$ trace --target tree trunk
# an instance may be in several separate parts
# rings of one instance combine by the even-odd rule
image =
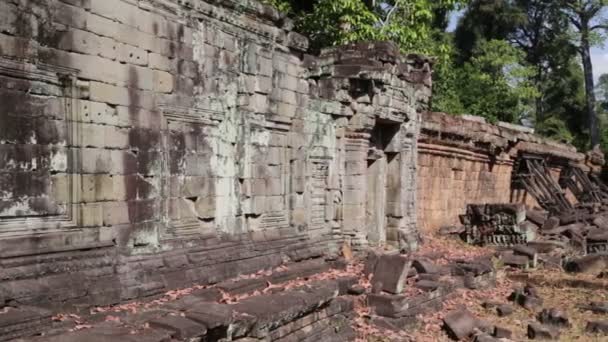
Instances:
[[[589,30],[588,25],[583,25],[581,32],[582,36],[581,41],[581,54],[585,81],[586,101],[588,120],[591,148],[593,148],[600,143],[600,138],[598,120],[596,113],[596,104],[594,88],[593,69],[590,53]]]

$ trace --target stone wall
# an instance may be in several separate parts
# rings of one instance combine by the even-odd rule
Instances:
[[[106,304],[153,294],[190,283],[210,283],[283,263],[331,253],[345,240],[356,246],[391,242],[403,248],[416,247],[416,171],[419,113],[426,110],[430,94],[430,63],[422,57],[401,55],[392,44],[362,44],[326,50],[318,56],[306,55],[308,39],[292,31],[292,22],[269,7],[255,1],[107,0],[7,0],[0,2],[0,274],[0,303],[35,303],[39,305]]]
[[[468,116],[454,116],[441,113],[425,113],[422,118],[421,133],[418,142],[419,147],[418,164],[418,220],[420,230],[433,231],[443,226],[458,224],[460,215],[465,213],[467,204],[520,202],[532,206],[538,206],[534,198],[523,190],[512,187],[512,179],[514,168],[522,154],[536,155],[545,159],[552,177],[557,181],[564,166],[574,164],[586,170],[590,169],[589,160],[572,146],[558,143],[534,135],[530,129],[505,123],[489,124],[483,118]],[[566,195],[572,203],[576,203],[576,198],[566,190]]]

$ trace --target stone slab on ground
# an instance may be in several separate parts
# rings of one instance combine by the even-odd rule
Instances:
[[[0,310],[0,341],[33,335],[47,328],[50,323],[51,312],[42,308],[27,306],[20,307],[9,307],[4,309],[2,313]]]
[[[534,322],[529,324],[527,332],[528,338],[536,340],[550,340],[555,341],[559,339],[560,332],[556,328]]]
[[[570,321],[564,312],[558,309],[553,308],[549,309],[544,309],[538,314],[537,318],[540,322],[544,324],[551,325],[559,327],[570,327]]]
[[[588,323],[585,329],[586,332],[593,334],[608,335],[608,321],[591,321],[593,322],[588,322]]]
[[[590,311],[594,313],[601,314],[608,314],[608,302],[592,302],[587,305],[583,305],[579,306],[579,308],[586,311]]]
[[[328,303],[338,295],[339,291],[338,284],[334,281],[327,281],[299,289],[280,293],[249,297],[232,306],[235,311],[255,318],[255,324],[253,330],[252,336],[257,337],[263,337],[267,332],[295,319],[305,315]]]
[[[164,330],[154,329],[145,329],[132,333],[132,329],[114,323],[104,322],[91,328],[68,333],[56,336],[48,336],[38,341],[53,342],[113,342],[117,341],[124,342],[163,342],[171,340],[170,332]]]
[[[542,210],[532,209],[527,209],[526,212],[526,219],[534,223],[539,226],[543,225],[547,219],[547,212]]]
[[[202,337],[207,333],[207,329],[205,325],[194,321],[187,318],[175,315],[167,315],[148,322],[151,327],[170,331],[173,338],[182,339],[188,339]]]
[[[422,258],[416,258],[418,259],[414,259],[412,263],[412,267],[419,273],[417,274],[437,274],[439,273],[439,269],[437,265],[430,260]]]
[[[408,272],[412,263],[407,257],[397,254],[392,255],[381,255],[378,260],[373,277],[373,283],[381,282],[382,286],[382,290],[394,294],[398,294],[403,292]]]
[[[451,337],[458,340],[462,340],[472,336],[477,326],[477,319],[472,313],[465,309],[461,309],[459,310],[450,312],[443,320],[445,325],[446,330]]]
[[[506,304],[501,304],[497,306],[496,311],[497,309],[497,314],[501,317],[503,317],[511,315],[514,311],[514,309],[512,305]]]

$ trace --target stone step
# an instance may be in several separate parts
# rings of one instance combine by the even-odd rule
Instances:
[[[51,312],[41,308],[27,306],[21,307],[7,307],[2,310],[0,308],[0,341],[6,341],[17,338],[34,335],[49,327],[51,322]]]

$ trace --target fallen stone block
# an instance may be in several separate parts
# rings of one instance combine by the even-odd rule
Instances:
[[[547,219],[547,212],[542,210],[534,209],[527,209],[526,212],[526,219],[534,223],[539,226],[543,225]]]
[[[512,335],[512,331],[503,327],[495,326],[494,331],[494,337],[501,339],[503,338],[510,339],[511,339]]]
[[[501,255],[501,260],[505,265],[517,268],[526,269],[529,267],[530,261],[528,257],[527,256],[519,255]]]
[[[602,231],[600,232],[590,232],[586,237],[587,253],[589,254],[608,253],[608,231]]]
[[[493,301],[485,301],[481,304],[483,308],[488,309],[493,309],[501,305],[501,303]]]
[[[555,326],[560,327],[570,327],[570,322],[568,318],[563,311],[553,308],[549,309],[544,309],[538,314],[537,318],[541,323]]]
[[[450,264],[451,271],[451,275],[456,276],[463,276],[469,273],[473,274],[474,276],[478,276],[489,273],[494,272],[493,267],[491,261],[489,263],[481,262],[458,262]]]
[[[608,302],[591,302],[591,303],[587,305],[583,305],[579,306],[579,308],[586,311],[590,311],[599,314],[608,314]]]
[[[443,320],[446,330],[451,337],[457,340],[463,340],[471,336],[474,332],[477,325],[477,320],[475,316],[466,309],[462,309],[460,310],[454,311],[448,314]]]
[[[534,248],[537,252],[538,253],[549,253],[557,249],[566,249],[567,245],[567,244],[561,241],[555,240],[544,240],[540,241],[532,241],[527,244],[528,247]]]
[[[416,282],[414,286],[422,290],[427,292],[437,290],[440,286],[439,282],[428,280],[418,280],[420,281]]]
[[[412,264],[412,266],[418,273],[419,274],[438,274],[439,270],[437,266],[432,262],[430,260],[426,259],[418,258],[420,259],[415,259]]]
[[[528,285],[523,289],[517,289],[509,296],[509,300],[514,302],[529,310],[533,311],[537,311],[542,307],[543,301],[538,295],[534,287]]]
[[[255,323],[251,329],[250,336],[257,337],[264,337],[269,331],[277,328],[300,317],[304,316],[329,303],[338,296],[339,290],[338,285],[336,281],[321,281],[310,285],[289,291],[271,294],[249,297],[232,306],[234,311],[254,318]]]
[[[593,224],[598,227],[606,229],[608,229],[608,215],[602,215],[595,217],[593,220]]]
[[[549,217],[541,226],[541,231],[547,231],[552,230],[556,228],[560,225],[560,219],[557,217]]]
[[[440,274],[421,274],[419,275],[418,276],[418,280],[439,281],[440,277],[441,277]]]
[[[500,317],[503,317],[511,315],[514,311],[514,309],[512,305],[506,304],[501,304],[496,307],[497,313]]]
[[[585,329],[586,332],[594,334],[608,335],[608,321],[591,321],[593,322],[588,322]]]
[[[348,294],[353,295],[357,295],[355,296],[361,295],[365,293],[365,288],[362,286],[358,284],[355,284],[348,289]]]
[[[500,340],[486,333],[480,333],[476,334],[474,339],[472,340],[475,342],[499,342]]]
[[[338,295],[345,295],[349,293],[350,289],[354,286],[358,284],[358,280],[360,280],[356,277],[342,277],[335,280],[337,281],[339,291]]]
[[[397,294],[402,293],[404,288],[407,275],[411,265],[411,260],[399,254],[393,255],[383,255],[379,257],[373,277],[373,282],[382,282],[382,290],[390,293]]]
[[[376,267],[378,262],[379,256],[375,251],[371,250],[372,251],[369,251],[365,260],[364,265],[363,274],[368,277],[375,272]]]
[[[543,304],[543,300],[541,298],[530,296],[525,296],[521,302],[521,306],[531,311],[537,311],[541,308]]]
[[[203,337],[207,332],[206,326],[181,316],[167,315],[148,322],[150,327],[163,329],[171,332],[171,337],[179,339],[189,339],[199,337]]]
[[[560,334],[558,330],[552,327],[544,325],[537,323],[529,323],[527,331],[528,338],[532,339],[547,340],[552,340],[554,341],[559,339]]]
[[[598,274],[605,270],[608,266],[608,255],[590,255],[574,259],[567,262],[565,269],[569,272],[578,273],[594,274]]]
[[[185,317],[206,326],[208,331],[208,336],[227,336],[232,338],[236,337],[245,336],[255,322],[253,317],[240,315],[234,309],[232,305],[209,302],[203,303],[191,308],[185,312]]]
[[[397,332],[405,330],[409,327],[414,325],[417,322],[415,317],[408,317],[394,318],[379,316],[372,316],[370,320],[372,324],[378,327],[386,329]]]
[[[464,226],[460,225],[453,225],[449,226],[443,226],[439,228],[438,232],[439,234],[444,236],[449,235],[458,235],[463,233],[467,230]]]
[[[379,294],[371,294],[367,296],[368,305],[372,310],[375,313],[380,316],[390,317],[397,318],[401,316],[404,310],[409,309],[408,298],[401,295]]]
[[[533,268],[537,267],[538,261],[538,257],[537,252],[534,248],[526,246],[520,245],[513,247],[513,249],[514,255],[519,256],[526,256],[529,260],[529,267]]]

